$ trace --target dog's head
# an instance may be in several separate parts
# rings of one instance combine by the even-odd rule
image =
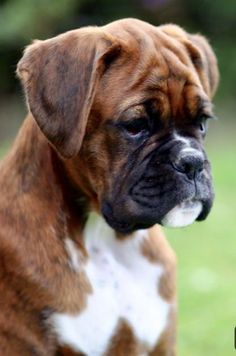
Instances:
[[[218,82],[218,71],[215,57],[208,43],[202,36],[189,34],[177,26],[171,25],[155,27],[139,20],[127,19],[114,22],[104,27],[84,28],[72,31],[45,41],[36,41],[26,49],[25,53],[18,65],[18,73],[24,84],[29,108],[42,131],[52,145],[63,159],[73,182],[81,188],[102,213],[110,225],[118,231],[126,233],[139,228],[147,228],[156,223],[173,226],[183,226],[205,218],[209,213],[213,199],[210,166],[203,148],[203,140],[205,135],[207,120],[213,116],[211,100]]]

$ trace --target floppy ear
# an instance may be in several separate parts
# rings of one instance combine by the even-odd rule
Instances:
[[[170,24],[168,25],[161,26],[164,32],[180,41],[185,47],[199,76],[200,80],[205,91],[209,97],[213,97],[217,88],[219,80],[219,75],[216,57],[211,47],[206,38],[200,35],[194,35],[186,33],[180,26]]]
[[[23,57],[18,64],[17,72],[23,84],[29,108],[42,132],[63,157],[68,158],[75,156],[79,152],[85,132],[88,119],[96,90],[97,85],[107,65],[120,49],[120,44],[110,36],[95,28],[86,28],[79,30],[71,31],[48,40],[44,41],[34,41],[32,45],[28,46],[25,51]]]
[[[206,89],[207,94],[211,97],[213,97],[215,93],[218,86],[219,80],[219,73],[218,69],[217,60],[212,48],[206,39],[206,38],[200,35],[189,35],[188,37],[194,46],[199,50],[200,54],[201,60],[198,59],[199,56],[195,54],[196,52],[194,48],[189,48],[190,54],[192,54],[192,60],[199,74],[201,80]]]

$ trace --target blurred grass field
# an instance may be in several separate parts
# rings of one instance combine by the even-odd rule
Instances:
[[[212,212],[206,221],[202,223],[196,223],[188,228],[175,230],[165,230],[169,240],[178,255],[178,292],[179,296],[178,345],[178,356],[230,356],[236,355],[234,348],[233,335],[236,322],[236,243],[236,144],[233,140],[235,127],[225,130],[222,122],[219,129],[211,134],[207,151],[212,163],[216,195],[215,203]],[[5,153],[9,144],[3,144],[0,149],[0,158]]]

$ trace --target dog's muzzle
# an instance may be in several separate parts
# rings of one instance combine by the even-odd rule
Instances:
[[[133,171],[127,179],[126,183],[122,182],[122,186],[115,198],[107,200],[103,202],[103,214],[110,225],[117,230],[121,232],[129,232],[136,229],[149,227],[157,223],[171,227],[181,227],[186,226],[192,223],[196,220],[201,220],[205,219],[211,208],[214,196],[209,162],[202,148],[196,139],[183,140],[174,138],[170,138],[161,148],[153,151],[146,161],[133,168]]]
[[[203,210],[203,204],[200,197],[196,193],[196,196],[185,200],[177,205],[168,212],[161,221],[162,225],[172,227],[181,227],[186,226],[194,222],[200,215]],[[204,157],[203,153],[195,149],[187,148],[182,150],[180,156],[172,160],[171,162],[174,169],[181,174],[185,175],[186,178],[191,181],[196,185],[201,174],[204,170]]]

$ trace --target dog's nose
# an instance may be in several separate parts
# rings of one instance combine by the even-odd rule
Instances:
[[[186,154],[181,157],[173,163],[175,169],[184,174],[186,174],[189,179],[193,179],[203,170],[204,166],[204,159],[203,155]]]

